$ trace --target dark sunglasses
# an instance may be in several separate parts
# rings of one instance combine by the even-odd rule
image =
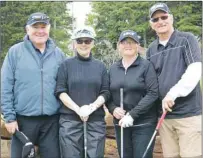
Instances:
[[[84,40],[78,39],[76,40],[77,44],[81,44],[86,43],[84,44],[89,44],[93,41],[90,39]]]
[[[166,16],[163,16],[155,18],[151,18],[151,21],[154,23],[159,21],[159,19],[164,20],[168,19],[168,15],[164,15]]]

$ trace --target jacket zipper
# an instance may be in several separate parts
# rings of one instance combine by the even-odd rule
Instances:
[[[43,63],[41,58],[41,113],[43,116]]]

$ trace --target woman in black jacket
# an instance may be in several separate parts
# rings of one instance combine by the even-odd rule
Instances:
[[[123,146],[123,158],[141,158],[146,148],[155,129],[156,124],[157,120],[156,107],[154,103],[158,97],[158,84],[156,74],[153,65],[148,61],[141,57],[138,53],[139,43],[139,39],[137,33],[131,30],[127,30],[122,32],[119,38],[118,45],[118,50],[122,58],[122,59],[115,63],[110,67],[109,75],[110,81],[110,88],[111,98],[107,104],[110,111],[114,117],[114,122],[116,135],[117,145],[119,150],[119,154],[121,154],[121,127],[125,128],[124,129],[123,138],[124,142],[122,146]],[[123,88],[123,110],[120,106],[120,88]],[[146,158],[152,158],[154,142],[147,154]]]
[[[88,27],[84,27],[75,31],[74,38],[74,43],[76,51],[76,56],[70,58],[63,62],[59,68],[57,79],[56,91],[55,93],[58,98],[63,102],[63,104],[60,110],[60,118],[59,125],[60,123],[59,133],[61,156],[64,158],[79,158],[83,157],[94,158],[103,158],[104,153],[106,126],[104,118],[105,114],[104,110],[102,105],[108,100],[110,94],[109,89],[109,83],[108,76],[106,68],[103,63],[97,60],[92,57],[91,51],[94,45],[94,38],[95,40],[94,30]],[[83,142],[87,139],[86,143]]]

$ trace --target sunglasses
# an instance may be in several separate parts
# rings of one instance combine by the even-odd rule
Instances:
[[[84,44],[89,44],[93,41],[90,39],[84,40],[78,39],[76,40],[77,44],[81,44],[86,43]]]
[[[159,19],[164,20],[168,19],[168,15],[164,15],[166,16],[163,16],[155,18],[151,18],[151,20],[154,24],[155,23],[159,21]]]

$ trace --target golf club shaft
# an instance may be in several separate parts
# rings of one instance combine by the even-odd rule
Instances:
[[[128,127],[126,128],[136,127],[140,127],[150,125],[152,125],[152,123],[142,123],[144,124],[139,124]],[[121,126],[119,124],[115,124],[115,126]]]
[[[84,121],[84,153],[85,151],[84,155],[85,153],[85,158],[87,158],[87,123],[88,122]]]
[[[167,113],[168,112],[164,112],[161,117],[160,120],[159,120],[153,135],[152,136],[148,145],[142,157],[143,158],[145,158],[146,155],[155,137],[159,129],[160,128],[163,121]]]
[[[121,127],[121,158],[123,158],[123,127]],[[123,88],[120,88],[120,106],[122,110],[123,108]]]

